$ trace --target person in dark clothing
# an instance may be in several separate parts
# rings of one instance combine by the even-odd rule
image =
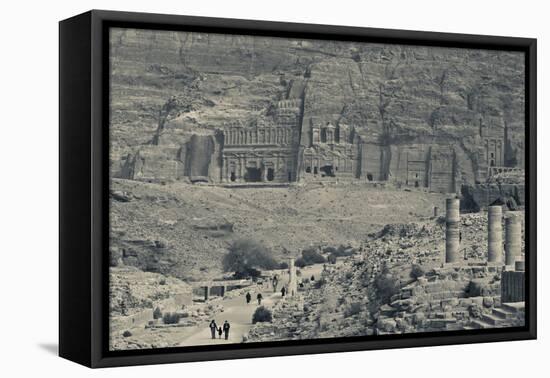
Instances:
[[[258,305],[261,305],[261,300],[262,302],[263,297],[261,293],[258,293],[257,297]]]
[[[227,320],[226,320],[223,325],[223,331],[225,335],[225,340],[228,340],[229,335],[230,325]]]
[[[218,328],[215,322],[215,320],[212,320],[209,326],[209,327],[211,331],[211,335],[212,339],[215,339],[216,337],[216,332]]]
[[[250,292],[247,292],[246,297],[246,301],[247,305],[249,304],[251,300],[251,296]]]
[[[220,339],[221,339],[223,331],[221,325],[218,329],[219,340]]]
[[[286,288],[283,286],[281,290],[282,297],[284,297],[286,293]]]

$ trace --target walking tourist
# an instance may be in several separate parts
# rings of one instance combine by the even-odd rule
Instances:
[[[257,297],[258,305],[261,305],[261,300],[262,302],[263,297],[261,293],[258,293]]]
[[[215,320],[212,320],[209,326],[209,327],[211,331],[211,335],[212,339],[214,339],[216,338],[217,324],[216,325]]]
[[[223,331],[225,335],[225,340],[228,340],[229,335],[230,325],[226,319],[223,325]]]

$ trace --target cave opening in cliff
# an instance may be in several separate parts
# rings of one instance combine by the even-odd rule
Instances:
[[[318,169],[315,165],[314,170],[314,174],[318,174]]]
[[[306,173],[311,173],[311,167],[309,166],[307,166],[305,170]]]
[[[267,180],[269,181],[273,181],[274,179],[274,169],[272,168],[268,168],[267,173]]]
[[[236,180],[236,175],[234,171],[232,171],[230,175],[230,180],[233,182],[237,181]]]
[[[367,180],[370,181],[368,182],[373,181],[373,175],[371,173],[367,173]]]
[[[321,130],[320,137],[321,143],[326,143],[327,141],[327,135],[326,128],[322,128]]]
[[[327,176],[329,177],[333,177],[335,176],[332,165],[325,165],[320,168],[322,178],[323,177]]]
[[[248,167],[250,168],[246,168],[246,172],[244,178],[246,182],[260,182],[261,180],[261,170],[258,168],[252,168]]]

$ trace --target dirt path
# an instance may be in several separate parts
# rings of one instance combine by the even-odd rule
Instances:
[[[266,284],[266,287],[259,290],[255,289],[252,295],[253,299],[247,306],[244,295],[223,300],[224,311],[218,314],[214,319],[218,326],[222,326],[224,321],[227,320],[231,326],[228,340],[225,340],[223,333],[221,340],[217,334],[216,339],[212,339],[210,330],[207,323],[199,326],[183,339],[179,346],[204,345],[210,345],[232,343],[241,343],[244,335],[248,333],[252,326],[252,316],[258,305],[256,298],[256,293],[261,292],[264,298],[261,303],[267,307],[271,307],[283,299],[279,290],[273,294],[272,289],[268,289]],[[318,279],[323,268],[323,264],[315,264],[301,269],[302,277],[309,278],[313,275]],[[282,282],[288,284],[288,273],[282,277]]]
[[[187,337],[181,342],[180,346],[221,344],[226,343],[238,343],[242,342],[243,335],[247,334],[252,326],[252,317],[254,312],[258,306],[257,301],[253,300],[250,304],[247,305],[244,296],[228,299],[223,301],[224,311],[216,316],[215,320],[218,326],[222,326],[224,321],[227,320],[231,326],[228,340],[225,340],[223,334],[221,339],[212,339],[210,330],[207,323],[204,326],[198,327],[196,331]],[[265,299],[262,301],[262,305],[271,306],[281,299],[281,293],[262,293]]]

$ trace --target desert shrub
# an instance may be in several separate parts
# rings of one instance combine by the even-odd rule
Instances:
[[[336,257],[345,257],[354,255],[357,252],[355,248],[347,247],[343,245],[339,245],[337,248],[333,247],[323,249]]]
[[[160,308],[158,307],[157,306],[153,312],[153,319],[158,319],[162,318],[162,312]]]
[[[324,253],[334,253],[338,250],[335,247],[331,246],[326,246],[328,247],[324,247],[323,250]]]
[[[159,285],[166,285],[166,280],[167,279],[163,278],[161,280],[160,278]]]
[[[337,260],[337,256],[334,254],[332,253],[328,256],[327,261],[331,264],[336,264]]]
[[[287,269],[289,268],[288,263],[284,262],[281,262],[279,265],[279,269]]]
[[[128,337],[132,336],[132,334],[129,330],[125,330],[122,335],[124,336],[122,337]]]
[[[326,262],[326,260],[324,256],[319,253],[316,249],[311,248],[302,251],[302,257],[308,265],[312,265],[318,263],[322,263]]]
[[[302,268],[308,265],[307,264],[305,260],[301,257],[295,260],[295,266],[301,268]]]
[[[175,324],[179,323],[180,317],[180,315],[176,313],[164,313],[163,318],[163,323],[166,324]]]
[[[231,271],[235,272],[235,275],[239,277],[253,277],[259,275],[259,269],[274,269],[278,267],[278,264],[272,256],[271,251],[266,247],[254,240],[248,239],[242,239],[234,241],[229,248],[229,253],[224,256],[222,264],[224,271],[228,272]]]
[[[323,277],[321,277],[321,278],[315,281],[313,285],[314,287],[314,288],[318,289],[324,286],[326,283],[327,282],[325,278]]]
[[[302,256],[295,260],[295,266],[302,268],[306,266],[312,265],[314,264],[327,262],[326,261],[325,257],[321,254],[314,248],[309,248],[302,251]]]
[[[375,278],[374,283],[377,295],[381,303],[389,303],[391,297],[399,292],[400,288],[398,279],[392,275],[385,269],[382,273]]]
[[[350,317],[360,313],[362,311],[362,307],[360,303],[358,302],[354,302],[349,305],[349,307],[348,305],[344,311],[344,317]]]
[[[252,320],[253,324],[255,324],[259,322],[272,322],[272,312],[264,306],[260,306],[254,312]]]
[[[425,271],[422,268],[422,267],[417,264],[413,264],[411,269],[410,276],[413,279],[417,279],[425,275]]]

